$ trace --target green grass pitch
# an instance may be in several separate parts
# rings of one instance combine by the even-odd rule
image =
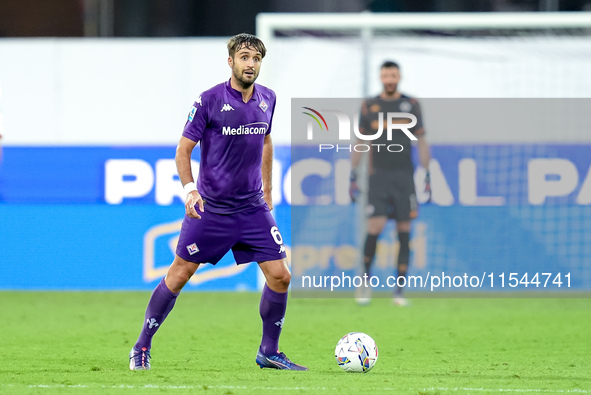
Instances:
[[[175,308],[153,340],[152,371],[131,372],[128,368],[128,352],[136,340],[149,296],[149,292],[8,292],[0,292],[0,393],[175,393],[196,392],[229,394],[292,393],[394,393],[398,394],[497,393],[591,393],[591,298],[542,299],[527,298],[505,299],[474,299],[446,298],[414,299],[411,308],[394,307],[389,299],[374,299],[369,306],[359,307],[350,299],[290,299],[280,346],[293,361],[309,366],[309,372],[295,372],[260,369],[254,364],[261,333],[261,324],[258,312],[259,293],[182,293]],[[341,336],[350,331],[366,332],[376,340],[380,353],[375,369],[365,374],[344,373],[334,360],[334,347]]]

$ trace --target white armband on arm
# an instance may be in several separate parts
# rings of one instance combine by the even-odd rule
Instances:
[[[193,191],[195,191],[197,190],[196,186],[194,182],[190,182],[183,186],[185,194],[186,195]]]

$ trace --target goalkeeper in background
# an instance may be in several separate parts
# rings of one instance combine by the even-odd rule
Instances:
[[[404,133],[393,131],[391,140],[387,141],[387,133],[383,133],[373,144],[384,144],[380,150],[374,149],[370,150],[368,167],[369,183],[367,213],[367,233],[363,253],[363,265],[365,274],[369,277],[376,250],[378,239],[389,219],[395,219],[400,247],[397,259],[397,276],[406,277],[409,264],[411,221],[419,214],[414,182],[414,166],[411,156],[411,141]],[[426,140],[418,101],[399,92],[400,68],[395,62],[385,61],[380,68],[380,78],[384,88],[379,96],[365,100],[362,106],[359,127],[361,133],[371,135],[375,134],[379,127],[379,113],[383,113],[384,131],[387,131],[387,112],[410,113],[416,116],[417,124],[409,130],[418,140],[418,148],[421,165],[427,170],[426,191],[430,193],[430,178],[428,170],[430,159],[430,150]],[[357,183],[358,169],[362,153],[353,151],[351,159],[352,167],[350,182],[350,195],[353,202],[360,194]],[[367,283],[357,290],[356,301],[360,304],[368,304],[371,299],[371,289]],[[403,296],[403,287],[395,288],[394,304],[404,306],[409,303]],[[399,152],[391,152],[383,147],[398,143],[403,149]],[[399,119],[399,123],[408,123],[408,119]],[[360,139],[357,143],[364,143]]]

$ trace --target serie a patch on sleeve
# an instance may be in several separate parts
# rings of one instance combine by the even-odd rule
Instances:
[[[188,116],[189,123],[190,122],[192,122],[196,113],[197,109],[195,106],[192,106],[192,107]]]

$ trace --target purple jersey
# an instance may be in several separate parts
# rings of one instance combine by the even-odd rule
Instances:
[[[203,92],[194,104],[183,132],[183,136],[201,144],[200,171],[196,185],[206,204],[205,209],[218,214],[229,214],[265,204],[263,197],[261,168],[264,137],[270,133],[276,98],[275,92],[255,83],[252,98],[246,104],[242,100],[242,93],[232,88],[230,80]]]

